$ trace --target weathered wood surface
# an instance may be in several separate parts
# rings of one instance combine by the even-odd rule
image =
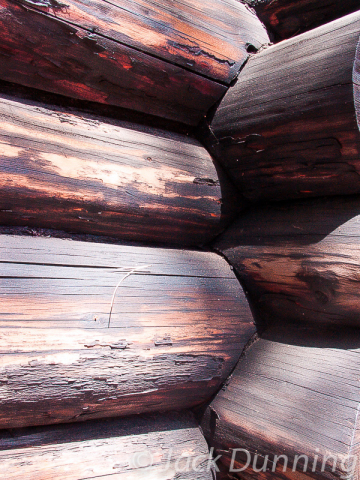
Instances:
[[[255,331],[247,301],[235,276],[224,259],[213,253],[87,243],[56,239],[5,235],[0,237],[0,302],[0,428],[67,422],[87,419],[191,407],[211,398],[227,377],[239,358],[243,347]]]
[[[253,8],[261,21],[265,24],[272,38],[277,41],[289,38],[327,23],[343,16],[359,10],[360,5],[358,0],[347,0],[339,2],[338,0],[242,0],[242,2]]]
[[[3,477],[7,480],[74,480],[91,479],[142,480],[146,478],[150,480],[174,480],[180,478],[192,480],[213,480],[208,447],[199,427],[190,413],[173,413],[160,415],[150,415],[103,421],[95,421],[78,424],[33,428],[0,432],[0,455]]]
[[[301,198],[328,195],[353,194],[360,192],[360,134],[356,120],[354,100],[353,69],[360,29],[360,11],[271,47],[251,57],[241,73],[238,82],[224,97],[210,125],[212,134],[207,140],[211,150],[216,153],[245,197],[254,201],[274,199]]]
[[[37,89],[24,86],[17,83],[4,81],[0,79],[0,97],[8,96],[19,101],[25,102],[29,100],[34,102],[46,104],[49,108],[56,107],[60,107],[64,113],[79,113],[105,117],[130,123],[152,127],[167,131],[186,135],[194,138],[194,127],[190,125],[185,124],[137,111],[124,108],[117,106],[82,100]]]
[[[250,209],[217,241],[216,248],[223,252],[235,268],[243,284],[249,292],[260,321],[270,323],[276,320],[285,323],[295,321],[360,326],[360,276],[359,272],[360,258],[360,196],[349,196],[324,199],[312,199],[293,202],[270,204],[263,207]]]
[[[297,328],[290,332],[281,329],[269,332],[247,349],[235,370],[226,388],[221,390],[211,403],[202,420],[202,427],[211,446],[216,447],[215,455],[221,455],[220,461],[236,476],[235,470],[245,467],[249,458],[251,463],[246,470],[238,473],[241,479],[255,478],[260,479],[334,479],[344,478],[359,479],[358,457],[360,390],[359,376],[360,360],[360,341],[357,333],[336,331],[326,333],[323,329],[313,332]],[[284,473],[284,457],[277,462],[275,456],[285,455],[288,462]],[[299,455],[305,455],[309,461],[306,467],[306,457],[295,460]],[[245,449],[249,455],[244,451],[236,451],[233,449]]]
[[[112,236],[126,240],[186,245],[198,245],[206,243],[224,229],[239,205],[229,181],[215,165],[207,151],[196,141],[186,136],[80,113],[68,113],[59,107],[49,107],[29,101],[18,101],[3,95],[0,99],[0,223],[4,225],[22,225],[61,229],[67,231]]]
[[[269,41],[265,28],[250,10],[235,0],[211,0],[205,4],[197,0],[160,4],[151,0],[120,0],[113,2],[78,0],[55,1],[51,0],[1,0],[0,21],[1,36],[0,47],[0,78],[25,85],[81,99],[119,106],[153,114],[195,126],[214,103],[219,100],[248,57],[248,45],[257,48]]]

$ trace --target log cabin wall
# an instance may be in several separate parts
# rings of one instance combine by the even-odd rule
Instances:
[[[358,417],[360,398],[358,386],[359,324],[359,195],[359,170],[359,129],[357,120],[359,99],[359,13],[355,13],[332,23],[266,49],[251,57],[240,74],[237,84],[226,94],[215,113],[209,117],[209,131],[203,137],[247,200],[259,203],[241,214],[236,222],[213,244],[232,264],[249,298],[259,327],[259,336],[245,349],[233,374],[202,415],[201,427],[221,466],[218,479],[262,480],[360,479]]]
[[[243,205],[201,144],[187,136],[44,105],[1,95],[2,145],[1,223],[63,229],[82,233],[109,235],[131,242],[151,242],[158,247],[85,243],[66,240],[0,235],[1,275],[0,348],[2,352],[0,386],[0,428],[8,428],[82,421],[86,422],[0,433],[0,455],[8,479],[105,478],[176,480],[180,472],[160,472],[166,443],[175,444],[176,454],[209,454],[190,414],[164,414],[166,410],[199,407],[211,401],[201,421],[208,441],[222,457],[222,478],[226,478],[232,449],[244,446],[261,460],[268,452],[285,453],[291,461],[302,451],[314,462],[318,446],[338,457],[335,470],[326,462],[326,471],[285,475],[281,469],[240,473],[242,478],[305,480],[311,477],[334,480],[346,474],[342,461],[349,454],[358,455],[358,388],[357,197],[260,206],[244,214],[213,246],[230,260],[251,298],[260,328],[258,335],[243,291],[226,261],[214,253],[182,250],[185,246],[208,245]],[[0,78],[83,100],[124,107],[195,127],[208,112],[207,142],[246,199],[254,202],[359,192],[357,109],[359,13],[267,49],[268,37],[257,17],[241,3],[227,1],[159,6],[153,2],[88,3],[76,0],[65,3],[3,1],[0,20],[3,29]],[[135,453],[151,446],[157,461],[149,470],[116,461],[120,451]],[[157,418],[148,416],[91,423],[90,419],[161,411]],[[211,472],[189,471],[183,478],[208,480]],[[178,244],[179,250],[159,248],[163,244]],[[286,90],[287,99],[278,97]]]
[[[27,226],[27,232],[63,233],[45,229],[61,229],[73,233],[110,236],[127,241],[184,246],[204,245],[221,232],[243,204],[219,166],[195,139],[169,130],[189,131],[178,124],[196,125],[228,89],[250,54],[269,41],[265,30],[254,14],[238,2],[224,1],[209,5],[179,4],[160,9],[156,3],[124,2],[120,5],[73,2],[69,5],[4,1],[1,6],[0,78],[40,90],[12,95],[19,88],[9,83],[10,94],[1,93],[1,225]],[[226,262],[215,254],[156,248],[84,243],[63,240],[0,235],[1,292],[0,337],[3,363],[0,383],[3,393],[1,429],[68,422],[195,407],[210,399],[223,384],[255,331],[250,310],[239,283]],[[5,478],[100,478],[110,475],[130,479],[144,478],[145,469],[114,463],[119,454],[152,446],[161,464],[165,444],[176,444],[175,460],[182,453],[209,456],[204,440],[187,412],[179,419],[175,413],[163,417],[114,421],[111,427],[85,422],[77,429],[65,425],[47,430],[13,431],[10,443],[6,431],[2,430]],[[100,113],[111,111],[113,119],[96,116],[97,103],[145,112],[147,126],[116,120],[118,111],[99,108]],[[88,104],[78,103],[80,110],[69,109],[70,101],[57,97],[57,105],[42,104],[33,100],[44,97],[42,90],[91,102],[92,113],[83,113]],[[148,478],[178,478],[178,470],[163,472],[158,463],[145,471]],[[168,120],[169,131],[154,129],[151,115]],[[199,464],[186,478],[213,478],[209,469],[200,475]],[[69,435],[64,446],[64,431]]]

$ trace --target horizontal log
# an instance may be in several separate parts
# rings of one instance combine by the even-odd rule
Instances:
[[[360,278],[358,268],[360,261],[360,196],[350,196],[272,204],[259,208],[253,208],[244,215],[221,237],[216,246],[234,266],[243,284],[249,292],[260,322],[270,323],[277,321],[285,323],[292,322],[305,322],[360,326]]]
[[[327,23],[343,16],[359,10],[360,6],[358,0],[347,0],[340,2],[333,0],[242,0],[242,2],[253,8],[261,21],[265,24],[272,38],[276,41],[284,40]]]
[[[92,479],[141,480],[145,478],[152,480],[175,480],[181,477],[191,480],[209,480],[213,479],[208,447],[191,413],[172,413],[170,414],[141,416],[103,421],[95,421],[78,424],[17,430],[0,432],[0,456],[3,475],[8,480],[69,480]]]
[[[242,71],[238,82],[224,97],[210,125],[212,134],[207,140],[210,150],[217,155],[245,197],[251,201],[268,200],[283,200],[287,198],[299,198],[360,193],[360,134],[356,119],[356,101],[354,102],[354,84],[359,81],[353,75],[354,61],[356,70],[357,55],[356,50],[360,32],[360,11],[268,48],[252,56]]]
[[[296,328],[291,333],[281,328],[269,332],[247,349],[235,370],[226,388],[220,391],[203,416],[201,426],[210,445],[215,448],[214,455],[220,455],[218,461],[226,467],[232,478],[267,480],[325,479],[330,480],[345,478],[359,479],[359,422],[358,418],[360,389],[358,372],[360,365],[360,345],[358,335],[353,332],[341,332],[307,331]]]
[[[0,115],[2,119],[0,129],[0,223],[4,225],[37,226],[73,232],[112,236],[131,241],[158,242],[185,245],[202,245],[220,233],[231,219],[239,202],[229,181],[214,164],[209,154],[198,142],[187,136],[72,111],[68,113],[59,107],[51,107],[25,100],[21,102],[3,94],[0,98]]]
[[[213,105],[224,93],[248,57],[247,49],[255,49],[269,41],[265,28],[251,11],[235,0],[212,0],[205,5],[199,0],[178,1],[160,5],[152,0],[123,0],[116,2],[77,0],[56,1],[2,0],[0,16],[1,39],[0,44],[0,78],[5,80],[80,99],[124,107],[192,125],[196,125]]]
[[[0,295],[1,299],[0,324],[0,428],[40,425],[192,407],[210,398],[223,383],[236,363],[244,346],[255,331],[247,301],[237,280],[226,261],[214,253],[88,243],[50,238],[3,235],[0,239]]]

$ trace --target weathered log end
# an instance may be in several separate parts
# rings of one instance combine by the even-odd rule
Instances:
[[[282,326],[266,333],[245,352],[227,385],[211,403],[203,417],[201,424],[210,445],[215,448],[215,453],[232,478],[251,479],[329,479],[348,478],[359,479],[359,424],[358,420],[360,389],[358,376],[360,345],[358,337],[354,332],[334,331],[329,334],[324,330],[313,331],[304,329],[286,330]]]
[[[329,195],[360,194],[360,134],[356,119],[356,109],[354,103],[353,67],[357,62],[357,47],[360,30],[360,13],[357,12],[306,33],[272,46],[252,56],[242,71],[236,85],[229,90],[221,102],[210,124],[212,135],[207,138],[208,147],[224,166],[243,195],[253,202],[313,197]],[[356,93],[358,89],[358,75],[354,79]]]
[[[239,277],[249,294],[259,322],[269,324],[278,321],[286,324],[290,322],[300,323],[327,324],[358,327],[360,323],[359,315],[360,293],[359,285],[360,279],[358,268],[360,261],[359,239],[360,235],[360,196],[348,196],[270,204],[249,210],[217,241],[216,246],[228,259],[236,269]]]

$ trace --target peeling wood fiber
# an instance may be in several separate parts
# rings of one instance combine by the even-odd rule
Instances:
[[[210,399],[226,379],[238,360],[244,346],[255,331],[247,301],[235,276],[224,259],[216,254],[156,248],[108,245],[47,238],[33,238],[2,235],[0,239],[0,294],[1,300],[0,323],[0,428],[8,428],[75,421],[192,407]]]
[[[229,90],[220,104],[210,125],[212,136],[208,141],[210,150],[216,155],[240,190],[247,199],[255,202],[262,201],[360,193],[360,134],[356,119],[356,111],[358,104],[358,63],[356,51],[360,33],[360,11],[268,48],[251,57],[240,74],[237,84]]]
[[[159,3],[149,0],[122,0],[115,2],[99,0],[68,0],[64,1],[32,0],[1,0],[0,5],[0,79],[5,80],[80,99],[124,107],[191,125],[197,125],[210,108],[219,100],[248,57],[247,49],[250,44],[257,48],[268,41],[266,30],[253,12],[235,0],[212,0],[205,4],[198,0],[193,0]]]
[[[0,101],[0,224],[7,225],[52,228],[73,232],[113,236],[124,240],[186,245],[200,245],[208,242],[223,230],[240,206],[233,187],[200,143],[186,136],[146,127],[53,107],[26,100],[21,101],[2,94]]]

